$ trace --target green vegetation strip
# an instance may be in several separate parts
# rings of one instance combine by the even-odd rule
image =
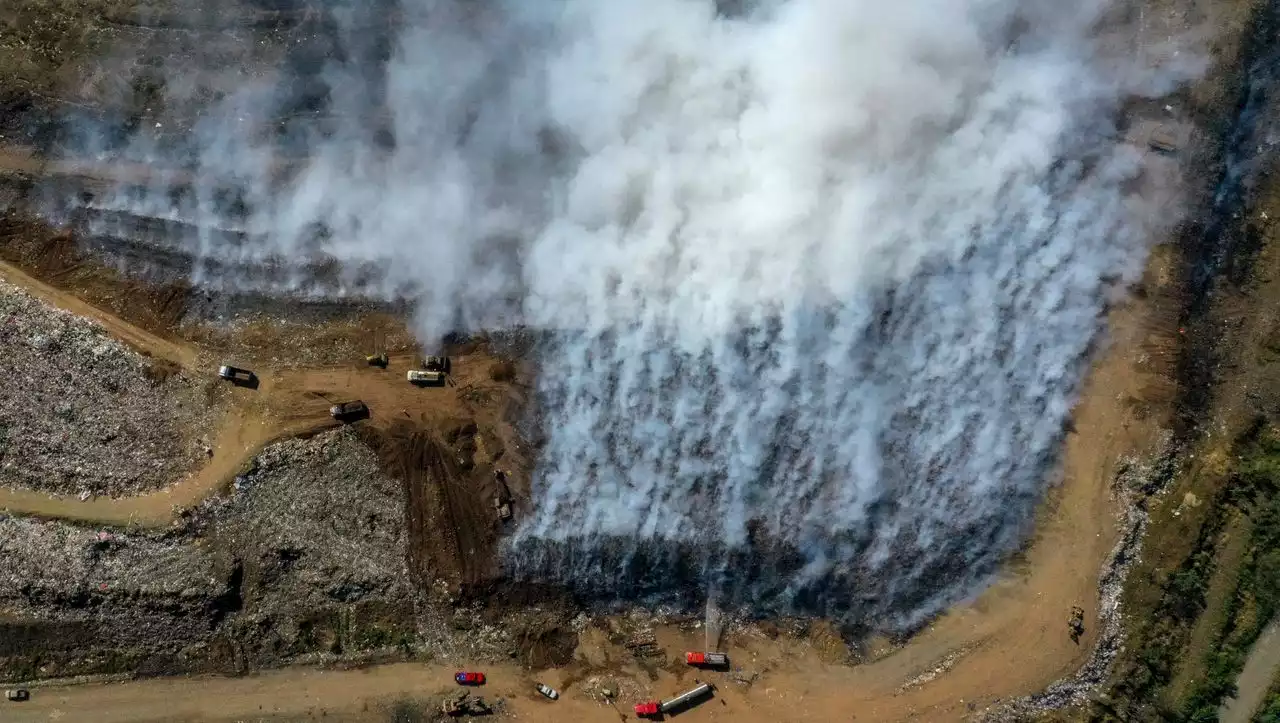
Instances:
[[[1092,721],[1183,721],[1194,723],[1217,721],[1218,706],[1235,692],[1235,681],[1243,667],[1251,646],[1280,606],[1280,436],[1260,418],[1235,445],[1238,460],[1229,480],[1216,493],[1191,552],[1163,584],[1161,598],[1155,610],[1130,638],[1135,652],[1119,666],[1111,692],[1092,705],[1088,718]],[[1159,701],[1161,692],[1170,683],[1190,637],[1191,628],[1205,608],[1205,596],[1217,559],[1224,525],[1237,511],[1251,519],[1251,538],[1222,625],[1205,665],[1205,674],[1191,690],[1177,710],[1171,710]],[[1280,723],[1273,718],[1262,717],[1268,723]]]
[[[1225,699],[1236,694],[1235,682],[1245,664],[1251,647],[1280,607],[1280,494],[1280,441],[1272,430],[1255,436],[1242,450],[1238,474],[1231,487],[1238,498],[1235,502],[1254,521],[1250,546],[1243,561],[1236,589],[1228,604],[1226,620],[1213,651],[1208,656],[1205,676],[1192,690],[1185,701],[1182,712],[1185,720],[1197,723],[1216,721],[1218,708]]]
[[[1253,718],[1251,723],[1280,723],[1280,676],[1279,674],[1273,683],[1262,705]]]

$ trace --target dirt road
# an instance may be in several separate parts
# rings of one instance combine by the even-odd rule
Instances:
[[[73,295],[42,282],[10,264],[0,261],[0,280],[22,288],[33,296],[50,305],[93,320],[103,326],[111,335],[143,354],[172,362],[190,371],[199,371],[202,358],[196,348],[165,339],[137,327],[91,305]]]
[[[402,419],[425,422],[455,413],[457,387],[417,388],[406,383],[405,372],[415,363],[411,355],[398,355],[383,369],[357,362],[347,366],[291,370],[260,369],[258,388],[233,388],[231,405],[212,442],[212,455],[202,466],[168,487],[149,494],[132,497],[85,499],[0,487],[0,511],[108,524],[162,527],[170,524],[178,513],[227,488],[238,471],[271,442],[291,437],[304,436],[340,425],[328,415],[334,402],[361,399],[371,408],[369,424],[383,427]],[[146,356],[171,361],[195,376],[214,376],[218,362],[193,345],[157,336],[47,284],[6,263],[0,261],[0,280],[20,287],[49,304],[96,321],[121,341]],[[463,386],[481,372],[462,363],[456,377]]]
[[[1135,365],[1147,333],[1143,301],[1113,313],[1110,351],[1093,372],[1075,414],[1076,433],[1067,438],[1062,484],[1044,508],[1036,537],[1022,564],[973,602],[949,612],[902,649],[862,666],[827,665],[811,646],[773,641],[730,641],[730,653],[764,675],[747,691],[726,680],[718,701],[682,716],[682,721],[715,720],[732,714],[737,721],[956,720],[995,701],[1032,693],[1077,669],[1095,639],[1098,574],[1117,534],[1110,486],[1118,457],[1154,447],[1156,424],[1135,419],[1124,398],[1140,395],[1148,379]],[[0,505],[12,511],[78,519],[162,525],[179,509],[221,489],[240,466],[273,438],[310,432],[332,423],[325,411],[339,398],[364,398],[376,412],[371,423],[388,422],[397,415],[423,419],[448,413],[450,388],[414,389],[402,380],[411,359],[397,356],[386,371],[357,365],[290,372],[265,370],[259,389],[237,389],[233,411],[224,423],[213,458],[205,467],[167,490],[137,498],[84,501],[0,491]],[[357,719],[397,696],[435,691],[451,670],[396,664],[362,671],[285,670],[244,679],[164,680],[40,690],[29,706],[9,709],[20,720],[242,720],[258,715],[304,715],[343,710]],[[5,277],[58,305],[103,321],[125,341],[205,374],[198,349],[152,336],[6,267]],[[497,692],[522,696],[513,705],[521,720],[617,720],[616,711],[579,697],[571,684],[553,708],[526,695],[529,679],[517,669],[489,668]],[[1071,605],[1086,609],[1086,633],[1077,646],[1066,633]],[[688,683],[662,671],[653,686],[658,694],[672,694]],[[660,631],[673,647],[699,645],[674,631]],[[539,676],[558,685],[565,671],[546,671]],[[644,670],[616,670],[647,682]]]
[[[743,667],[763,673],[749,690],[725,680],[718,700],[680,717],[689,721],[733,718],[737,721],[957,720],[996,701],[1033,693],[1078,669],[1096,638],[1098,575],[1116,539],[1116,512],[1110,488],[1120,457],[1154,450],[1159,430],[1156,419],[1138,418],[1126,399],[1142,398],[1151,378],[1139,365],[1150,328],[1148,302],[1137,300],[1111,314],[1111,348],[1093,369],[1075,413],[1062,464],[1062,481],[1042,510],[1035,538],[1019,564],[972,603],[954,608],[903,648],[861,666],[828,665],[816,649],[803,643],[755,640],[730,641],[729,651]],[[138,498],[84,501],[0,491],[0,506],[16,512],[119,523],[165,525],[177,508],[193,504],[222,488],[243,463],[273,439],[317,430],[333,423],[325,413],[331,401],[362,397],[375,412],[371,424],[388,424],[399,418],[425,421],[451,414],[457,393],[453,388],[415,389],[402,381],[411,359],[397,356],[386,371],[357,364],[295,371],[264,369],[259,389],[238,389],[209,464],[167,490]],[[244,679],[164,680],[40,690],[30,705],[5,710],[28,720],[243,720],[258,716],[305,716],[343,710],[345,720],[375,715],[376,706],[402,695],[435,691],[452,670],[414,665],[393,665],[358,672],[285,670]],[[98,320],[120,338],[141,350],[179,363],[196,374],[212,373],[212,364],[193,346],[156,337],[12,269],[0,266],[8,280],[61,307]],[[490,668],[495,692],[521,696],[512,704],[520,720],[617,720],[618,712],[583,698],[566,671],[546,671],[539,676],[564,687],[564,698],[554,705],[535,699],[519,669]],[[609,674],[627,675],[659,696],[676,692],[689,683],[663,671],[645,671],[608,662]],[[1067,621],[1073,604],[1085,609],[1085,634],[1077,645],[1068,636]],[[674,647],[700,645],[674,630],[658,631]],[[459,364],[464,374],[481,375],[480,365]],[[586,643],[579,653],[585,660],[595,654]],[[458,379],[460,387],[482,379]],[[1155,268],[1153,278],[1172,277]]]

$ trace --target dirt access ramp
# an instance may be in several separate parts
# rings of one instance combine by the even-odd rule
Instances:
[[[0,488],[0,509],[14,513],[110,524],[159,527],[169,524],[180,510],[194,505],[225,487],[243,464],[271,441],[314,431],[318,421],[290,419],[277,421],[245,390],[236,390],[232,406],[216,432],[210,459],[198,469],[173,485],[153,493],[133,497],[81,499],[69,496]],[[101,325],[113,336],[144,355],[170,362],[196,374],[212,374],[213,370],[203,353],[195,347],[161,337],[137,327],[35,278],[8,263],[0,262],[0,279],[24,289],[45,303],[93,320]]]
[[[298,369],[259,369],[257,388],[232,387],[230,408],[215,432],[210,460],[189,475],[156,493],[124,498],[87,499],[0,488],[0,509],[15,513],[109,524],[160,527],[170,524],[180,512],[227,488],[237,473],[270,442],[312,434],[340,426],[328,413],[333,403],[361,399],[371,408],[367,425],[381,430],[404,429],[431,430],[430,440],[448,436],[460,428],[475,437],[477,414],[489,425],[497,424],[502,411],[494,405],[465,404],[459,390],[467,394],[490,386],[499,397],[504,389],[485,377],[491,360],[481,354],[459,361],[455,385],[423,388],[410,385],[404,375],[417,361],[414,355],[393,355],[385,368],[373,367],[360,360],[348,364]],[[8,263],[0,262],[0,279],[26,290],[42,301],[100,323],[112,335],[146,356],[171,362],[198,376],[214,376],[217,364],[211,352],[180,340],[162,338],[34,277]],[[456,451],[442,456],[448,460],[441,483],[445,494],[438,500],[450,510],[449,516],[469,525],[481,524],[483,546],[473,541],[466,550],[487,549],[491,534],[493,511],[481,512],[475,487],[458,480]],[[471,457],[460,461],[473,466],[477,458],[492,459],[492,449],[486,457],[464,449]],[[433,519],[440,516],[430,511],[419,517]],[[487,438],[498,441],[503,435],[490,433]],[[422,486],[430,481],[415,477]]]
[[[0,280],[23,289],[44,303],[92,320],[103,326],[112,336],[144,355],[171,362],[189,371],[200,371],[202,359],[200,352],[193,347],[168,340],[126,322],[70,294],[31,276],[10,263],[0,260]]]

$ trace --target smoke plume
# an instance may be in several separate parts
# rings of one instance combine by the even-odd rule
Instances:
[[[564,581],[604,598],[716,587],[720,606],[830,614],[881,625],[908,625],[975,590],[1024,536],[1032,508],[1049,482],[1064,426],[1112,290],[1139,268],[1149,234],[1146,205],[1128,189],[1141,164],[1112,125],[1120,102],[1152,80],[1107,58],[1092,39],[1105,4],[1020,0],[780,0],[731,3],[706,0],[411,0],[378,3],[313,1],[267,73],[233,65],[163,70],[169,109],[200,108],[178,134],[144,121],[124,134],[86,133],[83,147],[110,159],[144,162],[173,170],[92,202],[106,220],[115,210],[175,221],[160,239],[193,257],[196,282],[227,289],[413,299],[424,342],[453,329],[525,326],[545,332],[537,391],[545,439],[537,464],[532,507],[505,552],[513,575]],[[320,284],[307,269],[336,259],[341,274]]]

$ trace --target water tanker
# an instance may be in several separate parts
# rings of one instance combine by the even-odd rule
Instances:
[[[713,689],[712,685],[708,683],[702,683],[696,687],[660,704],[660,711],[665,714],[669,713],[673,713],[694,703],[703,697],[709,695]]]

